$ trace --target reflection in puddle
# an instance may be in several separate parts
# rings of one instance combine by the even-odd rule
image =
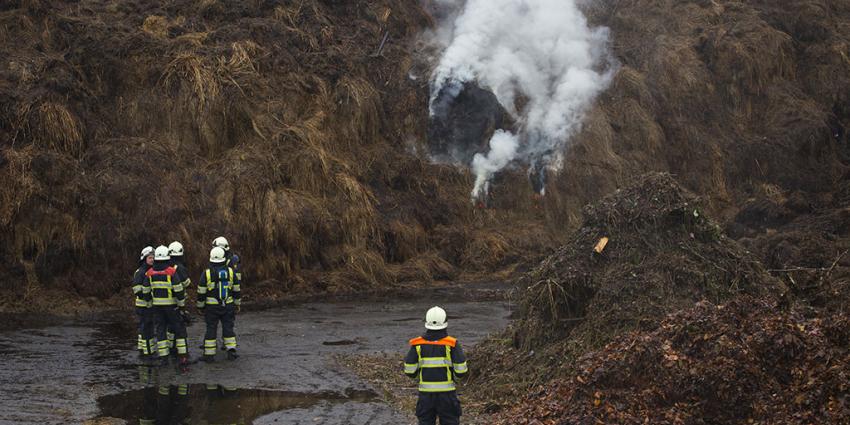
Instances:
[[[256,418],[274,412],[297,408],[308,408],[320,403],[371,402],[377,400],[377,395],[370,391],[358,391],[350,390],[343,394],[331,392],[307,393],[250,389],[239,389],[220,385],[184,384],[167,386],[154,386],[98,398],[98,405],[102,418],[115,418],[124,419],[129,423],[154,424],[249,424]]]

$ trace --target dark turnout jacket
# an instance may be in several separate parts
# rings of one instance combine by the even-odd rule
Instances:
[[[155,261],[153,267],[147,270],[146,277],[143,287],[147,296],[147,300],[151,302],[153,306],[160,306],[175,305],[180,307],[184,306],[185,294],[182,283],[187,277],[182,269],[176,268],[166,261]]]
[[[465,375],[468,371],[466,359],[460,344],[455,338],[448,336],[447,330],[428,330],[423,336],[410,340],[410,347],[404,361],[404,371],[408,376],[419,379],[419,392],[444,392],[456,390],[456,378]]]

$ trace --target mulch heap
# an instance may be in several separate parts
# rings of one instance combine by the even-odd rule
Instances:
[[[581,359],[573,376],[556,380],[531,392],[525,399],[501,415],[497,424],[846,424],[850,414],[850,320],[846,314],[820,318],[808,318],[795,309],[782,310],[775,303],[743,297],[720,306],[705,302],[697,303],[696,307],[668,316],[655,331],[646,333],[635,332]]]
[[[567,352],[576,357],[591,349],[601,348],[615,337],[628,331],[653,329],[665,315],[689,307],[702,300],[719,303],[741,294],[780,296],[785,290],[778,281],[767,274],[756,258],[734,241],[725,236],[716,223],[706,217],[697,197],[680,186],[670,174],[650,173],[637,179],[629,186],[617,191],[585,209],[583,224],[560,249],[521,279],[526,288],[520,295],[521,318],[514,332],[514,344],[525,351],[544,348],[554,341],[563,341]]]
[[[669,174],[654,173],[646,175],[584,210],[584,224],[560,249],[523,278],[526,288],[520,292],[520,318],[507,339],[493,339],[471,355],[481,370],[466,393],[492,400],[482,408],[495,414],[490,424],[797,424],[847,423],[850,412],[850,320],[845,309],[828,315],[796,299],[742,246],[725,236],[701,211],[699,199],[677,184]]]
[[[470,363],[474,365],[465,393],[486,412],[495,413],[511,407],[531,389],[539,387],[556,378],[566,378],[575,373],[578,359],[632,332],[650,332],[656,329],[667,315],[692,308],[698,302],[721,304],[743,295],[787,304],[786,289],[780,281],[766,272],[756,258],[739,244],[725,236],[717,224],[706,216],[697,197],[679,185],[670,174],[650,173],[637,178],[629,185],[585,208],[583,223],[557,251],[520,279],[518,320],[507,333],[479,345],[470,355]]]

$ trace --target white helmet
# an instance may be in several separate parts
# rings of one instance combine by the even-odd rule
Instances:
[[[141,250],[140,256],[140,260],[144,260],[147,256],[153,253],[154,249],[152,246],[147,246]]]
[[[169,249],[165,246],[161,245],[159,246],[158,246],[154,252],[154,259],[158,261],[166,260],[170,260]]]
[[[225,256],[225,252],[223,248],[217,246],[212,248],[210,252],[210,263],[222,263],[226,261]]]
[[[174,241],[168,246],[169,252],[169,253],[172,257],[175,256],[183,256],[184,252],[184,250],[183,245],[179,242],[178,241]]]
[[[426,314],[426,321],[425,325],[426,329],[435,330],[441,330],[447,328],[447,316],[445,310],[438,306],[435,306],[428,310]]]
[[[229,251],[229,244],[226,238],[222,236],[219,236],[213,241],[212,246],[215,247],[220,247],[225,251]]]

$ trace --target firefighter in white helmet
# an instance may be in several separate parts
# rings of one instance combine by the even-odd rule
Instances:
[[[184,293],[188,294],[188,289],[191,285],[190,274],[184,260],[184,249],[182,244],[178,241],[173,241],[168,247],[171,264],[177,270],[175,275],[182,285]],[[175,335],[174,330],[169,327],[165,330],[168,341],[168,347],[172,355],[177,354],[174,344]],[[191,325],[191,315],[181,308],[180,312],[181,318],[186,326]]]
[[[149,295],[149,288],[144,288],[144,283],[146,279],[145,273],[153,265],[154,259],[154,247],[148,246],[142,249],[138,262],[138,266],[134,274],[132,282],[132,287],[135,298],[135,304],[138,321],[138,346],[139,354],[143,357],[147,357],[155,353],[156,340],[154,335],[155,331],[154,317],[150,309]]]
[[[180,311],[185,305],[185,292],[182,286],[182,280],[177,269],[171,263],[168,247],[160,246],[155,249],[153,266],[146,273],[147,280],[145,284],[150,290],[150,299],[153,311],[157,321],[157,351],[162,364],[166,364],[169,351],[165,328],[169,327],[174,330],[175,338],[175,344],[181,367],[188,366],[187,333]]]
[[[241,303],[241,281],[232,267],[228,266],[225,251],[222,247],[214,246],[210,252],[209,267],[205,269],[199,282],[198,289],[197,308],[203,313],[206,325],[206,331],[204,341],[204,353],[203,360],[209,362],[214,361],[217,348],[217,329],[220,321],[222,329],[222,336],[228,359],[233,360],[238,357],[236,351],[237,346],[234,328],[236,315],[239,311]]]
[[[184,291],[191,284],[191,280],[189,276],[184,258],[184,247],[179,241],[175,241],[168,245],[169,255],[171,260],[171,264],[175,266],[179,269],[182,268],[186,273],[185,280],[186,281],[182,282],[184,286]]]
[[[409,341],[410,348],[404,361],[404,372],[410,377],[417,379],[419,394],[415,412],[420,425],[435,425],[438,417],[441,425],[458,425],[462,412],[460,402],[457,396],[456,385],[457,378],[466,374],[468,370],[465,356],[458,340],[447,334],[447,314],[441,307],[435,306],[427,311],[425,321],[426,333]]]
[[[227,266],[233,268],[238,280],[242,281],[241,264],[241,258],[231,250],[230,244],[226,238],[222,236],[218,236],[220,237],[215,238],[211,245],[214,247],[219,247],[223,249],[225,253],[226,263]]]

